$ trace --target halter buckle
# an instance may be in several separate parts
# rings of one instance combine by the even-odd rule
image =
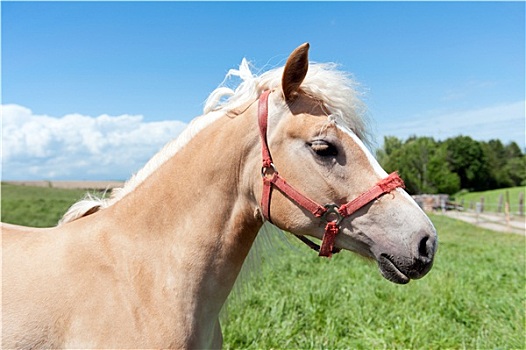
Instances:
[[[340,224],[343,219],[344,218],[339,211],[339,207],[335,204],[327,204],[323,206],[327,209],[325,212],[322,216],[323,220],[324,218],[326,222],[335,222],[337,226],[338,225]]]
[[[274,164],[270,162],[270,166],[263,166],[261,170],[261,174],[263,178],[267,178],[269,179],[273,177],[275,173],[276,175],[278,172]]]

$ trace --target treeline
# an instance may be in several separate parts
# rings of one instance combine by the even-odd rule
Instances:
[[[407,191],[412,194],[433,193],[453,194],[463,189],[471,191],[480,191],[515,186],[526,185],[526,156],[515,141],[505,145],[499,140],[491,140],[487,142],[476,141],[468,136],[459,136],[441,141],[437,141],[429,137],[419,137],[413,136],[404,141],[392,136],[386,136],[384,140],[384,147],[377,151],[377,158],[381,165],[389,172],[398,170],[405,182]]]

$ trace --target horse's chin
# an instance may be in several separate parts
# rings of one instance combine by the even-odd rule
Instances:
[[[410,278],[400,271],[396,266],[386,255],[383,254],[378,257],[377,262],[381,273],[383,277],[392,282],[398,284],[406,284],[410,282]]]

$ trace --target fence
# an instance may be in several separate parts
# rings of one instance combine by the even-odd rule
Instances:
[[[496,200],[482,195],[478,201],[472,200],[467,201],[463,198],[458,201],[450,201],[449,195],[441,194],[432,195],[428,194],[416,195],[412,196],[422,209],[429,212],[439,210],[445,211],[450,210],[462,211],[478,213],[483,213],[488,212],[500,214],[508,214],[512,215],[525,216],[524,199],[524,192],[520,192],[517,198],[510,198],[509,192],[505,190],[505,194],[500,194]]]
[[[470,200],[466,208],[465,206],[465,202],[463,198],[458,202],[458,206],[464,208],[462,209],[481,214],[482,213],[488,212],[507,215],[517,215],[523,217],[525,216],[524,203],[524,192],[519,192],[518,198],[510,199],[509,191],[506,191],[505,194],[500,194],[497,198],[499,199],[493,201],[489,200],[484,196],[480,197],[479,201]]]
[[[497,231],[508,232],[526,235],[526,219],[524,211],[524,191],[520,192],[512,196],[507,191],[497,196],[493,195],[486,196],[482,194],[479,200],[467,200],[461,199],[455,202],[451,202],[448,195],[417,195],[413,196],[416,202],[427,212],[436,212],[486,228]]]

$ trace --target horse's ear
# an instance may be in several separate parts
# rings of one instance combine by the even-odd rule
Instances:
[[[285,98],[288,101],[295,97],[308,71],[308,51],[310,46],[309,43],[305,43],[293,51],[287,60],[282,78],[282,86]]]

